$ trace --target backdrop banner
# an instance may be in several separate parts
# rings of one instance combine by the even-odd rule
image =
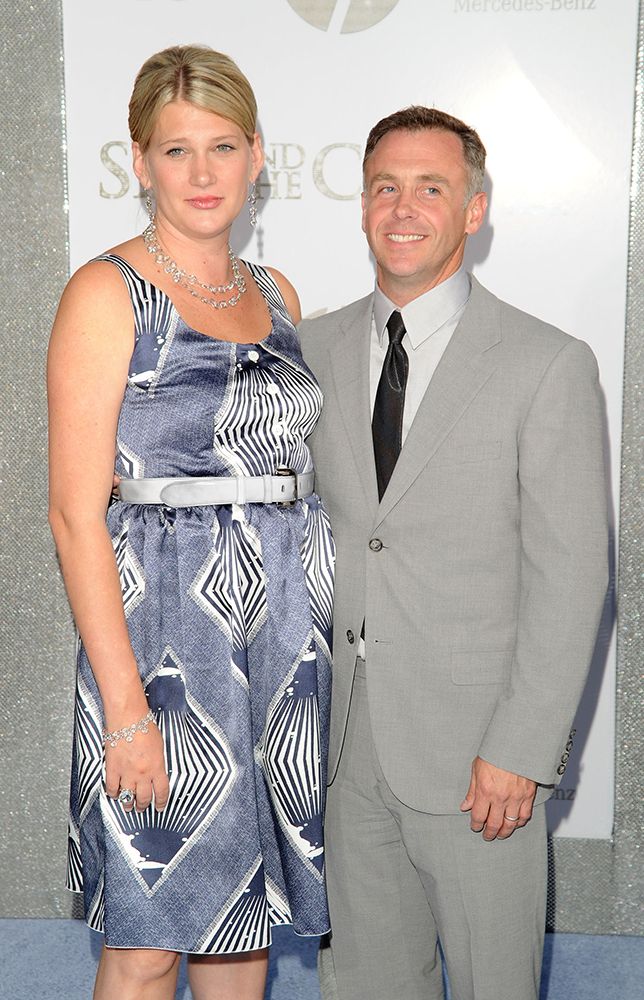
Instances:
[[[589,342],[598,357],[606,399],[611,459],[612,505],[617,510],[627,263],[629,192],[638,0],[396,0],[236,0],[228,5],[208,0],[64,0],[71,269],[145,228],[146,214],[132,170],[126,111],[135,74],[149,54],[174,43],[204,43],[231,55],[249,77],[257,97],[267,163],[260,179],[259,225],[254,233],[245,219],[236,226],[233,245],[242,256],[279,267],[299,290],[305,316],[339,307],[369,291],[375,274],[360,223],[361,156],[368,130],[379,118],[414,102],[438,107],[462,118],[478,130],[488,150],[487,189],[491,200],[487,224],[468,246],[467,265],[486,286],[501,297]],[[609,839],[613,825],[615,662],[612,634],[612,602],[609,598],[589,682],[576,721],[575,749],[562,786],[548,805],[550,828],[557,836]]]

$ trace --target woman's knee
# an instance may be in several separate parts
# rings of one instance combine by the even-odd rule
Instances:
[[[109,961],[117,965],[125,976],[131,981],[142,985],[161,980],[170,972],[180,957],[177,952],[153,949],[114,949],[106,948],[106,955]]]

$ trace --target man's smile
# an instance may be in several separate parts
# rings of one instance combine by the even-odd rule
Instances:
[[[422,240],[426,237],[422,234],[402,233],[395,233],[387,233],[387,239],[396,242],[409,242]]]

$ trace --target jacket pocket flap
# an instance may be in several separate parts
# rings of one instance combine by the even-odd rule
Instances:
[[[451,676],[453,683],[463,685],[489,684],[505,682],[509,674],[513,656],[513,649],[506,650],[477,650],[453,651],[451,661]]]

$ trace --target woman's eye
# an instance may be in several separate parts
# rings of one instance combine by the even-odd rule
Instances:
[[[180,155],[185,151],[179,147],[175,147],[167,150],[166,154],[170,157],[175,157]]]
[[[226,152],[234,150],[234,148],[231,144],[225,143],[221,143],[215,148],[220,152]]]

